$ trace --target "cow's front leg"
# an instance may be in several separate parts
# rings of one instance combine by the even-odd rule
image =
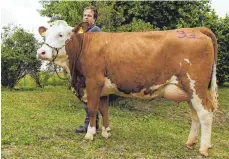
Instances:
[[[93,136],[96,132],[96,114],[97,114],[100,102],[101,85],[93,78],[89,78],[91,79],[86,79],[86,85],[88,104],[88,110],[89,122],[87,132],[84,139],[93,140]]]
[[[102,132],[102,136],[107,139],[107,138],[111,136],[110,132],[109,131],[111,130],[109,126],[108,112],[109,100],[109,96],[105,96],[100,98],[100,103],[99,110],[102,116],[103,120]]]

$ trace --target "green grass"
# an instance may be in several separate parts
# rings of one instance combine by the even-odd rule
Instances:
[[[161,158],[165,159],[170,158],[182,158],[192,159],[201,158],[198,153],[199,143],[196,145],[195,150],[187,150],[184,145],[189,133],[191,121],[189,107],[185,104],[178,105],[172,102],[161,100],[151,101],[129,100],[118,100],[112,104],[109,109],[112,136],[107,140],[103,138],[100,133],[96,134],[94,141],[86,141],[83,139],[85,134],[76,134],[73,130],[83,123],[85,115],[83,106],[69,90],[63,87],[46,87],[43,89],[30,89],[10,91],[6,89],[2,89],[2,158],[83,158],[154,158]],[[210,151],[210,159],[220,158],[219,159],[229,158],[229,95],[229,88],[222,88],[220,91],[220,109],[216,116],[213,124],[212,139],[214,146]]]

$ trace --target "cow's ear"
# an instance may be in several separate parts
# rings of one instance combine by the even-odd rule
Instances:
[[[86,32],[88,30],[89,26],[89,24],[87,22],[83,22],[78,25],[76,26],[75,27],[72,31],[76,34],[80,34]]]
[[[45,35],[47,28],[46,28],[43,26],[41,26],[41,28],[40,26],[38,30],[39,32],[42,37],[45,37]]]

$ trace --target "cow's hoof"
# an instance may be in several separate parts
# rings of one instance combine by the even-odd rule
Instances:
[[[111,131],[111,128],[109,127],[106,128],[107,131]]]
[[[200,154],[205,157],[208,157],[209,156],[208,152],[208,148],[203,148],[199,150]]]
[[[191,143],[187,142],[186,143],[186,147],[191,150],[194,150],[194,145],[195,147],[196,142]]]
[[[111,136],[111,133],[107,132],[111,130],[108,126],[107,128],[104,127],[102,127],[102,136],[107,139]]]
[[[84,138],[87,140],[93,140],[93,134],[87,133],[86,134]]]
[[[102,132],[102,136],[107,139],[111,136],[111,133],[106,132]]]
[[[213,148],[214,145],[212,144],[210,145],[209,146],[208,148],[210,149]]]
[[[194,145],[196,144],[186,144],[186,147],[191,150],[194,150]]]

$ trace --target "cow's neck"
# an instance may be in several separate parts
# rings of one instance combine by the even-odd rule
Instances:
[[[70,41],[69,41],[65,47],[66,47],[66,52],[68,56],[70,73],[71,73],[71,82],[72,86],[75,90],[76,91],[76,95],[80,98],[81,98],[83,94],[83,89],[81,88],[85,88],[85,81],[82,75],[82,70],[80,64],[80,57],[83,51],[83,41],[84,35],[82,34],[77,34],[72,36]]]
[[[69,65],[71,73],[72,73],[77,70],[77,71],[81,71],[78,69],[82,69],[76,66],[79,66],[79,62],[80,56],[82,52],[83,48],[83,34],[76,34],[75,36],[75,34],[70,38],[72,39],[66,46],[66,50],[67,54],[69,57]]]

